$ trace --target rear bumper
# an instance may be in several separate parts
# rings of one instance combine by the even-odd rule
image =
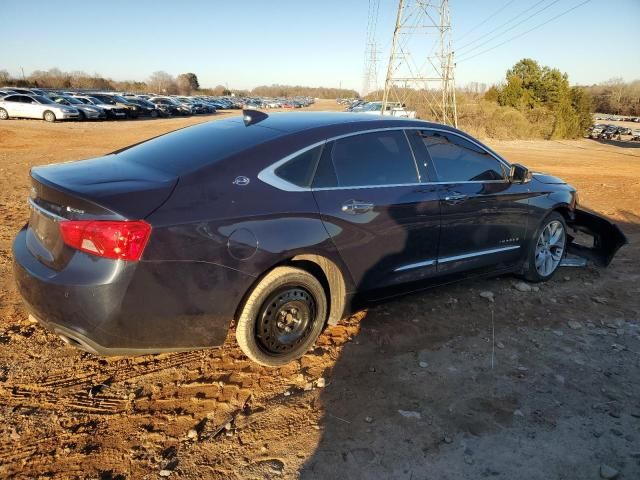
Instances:
[[[16,236],[13,246],[15,279],[20,293],[30,313],[46,327],[66,338],[74,345],[100,355],[131,355],[206,348],[222,344],[226,339],[229,325],[244,294],[253,281],[253,277],[220,266],[202,262],[156,262],[144,261],[133,263],[99,258],[78,251],[60,272],[49,268],[32,255],[26,245],[26,228]]]

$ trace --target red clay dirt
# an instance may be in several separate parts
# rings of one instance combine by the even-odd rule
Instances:
[[[11,239],[27,220],[28,173],[30,166],[93,157],[205,118],[144,121],[48,124],[36,121],[3,121],[0,130],[0,298],[0,478],[110,479],[179,478],[197,479],[328,478],[460,479],[499,478],[598,479],[604,464],[617,470],[621,479],[640,479],[640,269],[640,149],[588,140],[487,142],[508,159],[564,178],[579,188],[581,203],[616,220],[630,239],[609,268],[561,269],[553,280],[534,291],[518,291],[514,277],[470,281],[399,298],[363,311],[326,330],[311,353],[285,367],[272,370],[250,363],[235,345],[233,331],[224,347],[211,350],[128,358],[100,358],[75,350],[36,324],[31,324],[12,283]],[[479,295],[485,290],[494,293],[495,303]]]

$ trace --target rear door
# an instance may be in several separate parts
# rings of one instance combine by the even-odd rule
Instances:
[[[368,132],[349,136],[327,143],[318,164],[313,184],[313,192],[325,225],[360,291],[421,279],[435,274],[439,229],[439,202],[437,190],[432,186],[426,186],[421,183],[421,177],[404,131],[399,129]]]
[[[24,105],[21,100],[22,97],[26,97],[22,95],[7,95],[4,99],[6,109],[10,117],[24,117]]]
[[[434,130],[413,131],[426,149],[418,156],[426,156],[432,164],[440,187],[441,231],[438,255],[438,273],[449,273],[488,266],[512,264],[522,258],[527,232],[527,223],[529,207],[529,184],[514,184],[509,181],[507,165],[482,146],[453,132]]]

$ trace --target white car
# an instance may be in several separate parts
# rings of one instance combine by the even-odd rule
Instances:
[[[40,95],[34,95],[14,94],[0,98],[0,120],[5,120],[9,118],[28,118],[43,119],[49,122],[53,122],[57,120],[72,119],[79,119],[80,115],[77,109],[67,106],[57,104],[50,99]]]
[[[357,111],[361,113],[373,115],[380,115],[397,117],[402,118],[416,118],[416,112],[407,110],[397,102],[388,102],[384,112],[382,112],[382,102],[369,102],[363,106],[363,108]],[[352,110],[356,112],[356,109]]]

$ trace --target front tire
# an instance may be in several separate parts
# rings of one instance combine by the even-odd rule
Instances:
[[[43,116],[44,120],[48,122],[52,123],[56,121],[56,118],[54,113],[50,111],[46,111]]]
[[[541,223],[531,242],[527,259],[526,271],[524,276],[526,280],[536,283],[550,280],[557,271],[566,252],[567,238],[567,228],[565,220],[563,216],[557,212],[551,212]]]
[[[237,323],[236,338],[241,349],[251,360],[265,366],[275,367],[283,365],[302,356],[313,344],[323,329],[327,315],[327,301],[324,289],[318,280],[308,272],[295,267],[277,267],[267,274],[251,292],[243,307]]]
[[[0,109],[0,120],[5,120],[9,119],[9,117],[8,113],[5,109],[1,108]]]

